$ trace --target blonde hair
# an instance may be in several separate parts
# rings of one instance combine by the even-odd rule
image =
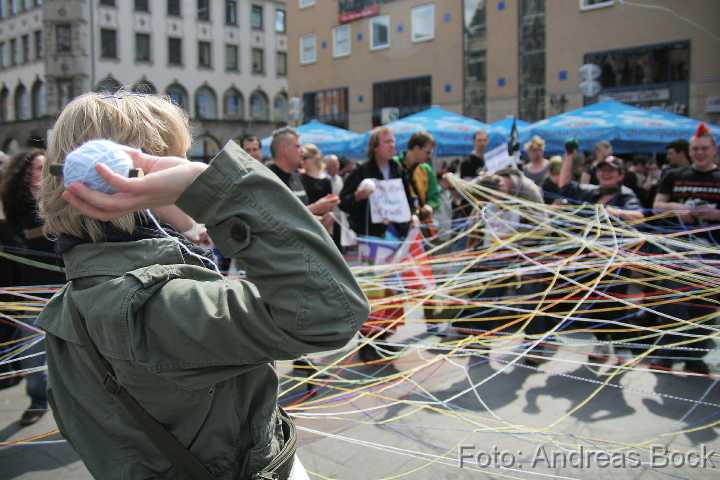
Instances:
[[[64,190],[62,177],[50,175],[50,165],[62,164],[67,154],[87,141],[94,139],[108,139],[120,144],[140,149],[152,155],[184,157],[192,142],[187,114],[167,98],[151,95],[132,93],[121,90],[113,94],[87,93],[76,98],[64,108],[54,125],[44,168],[39,198],[39,212],[43,220],[46,234],[55,235],[62,233],[82,237],[86,234],[95,242],[104,240],[101,222],[85,216],[68,204],[62,197]],[[133,213],[109,221],[116,227],[129,233],[134,232],[136,221]]]
[[[545,146],[545,142],[540,136],[534,135],[524,146],[524,150],[527,151],[531,149],[532,148],[536,148],[543,149],[544,151]]]
[[[549,158],[549,171],[551,175],[559,175],[561,170],[563,160],[561,156],[556,155]]]
[[[314,144],[304,144],[302,147],[302,154],[304,160],[311,159],[313,166],[319,174],[322,170],[324,165],[323,160],[320,149]]]

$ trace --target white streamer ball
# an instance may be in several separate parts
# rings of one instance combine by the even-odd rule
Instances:
[[[358,190],[362,191],[366,191],[371,194],[374,192],[376,187],[374,179],[370,178],[364,178],[366,179],[362,180],[358,188]]]
[[[114,189],[95,170],[96,163],[102,163],[109,167],[115,173],[127,177],[131,168],[133,168],[133,162],[129,155],[124,151],[122,146],[109,140],[90,140],[68,154],[65,158],[63,168],[63,181],[66,188],[73,182],[81,182],[91,189],[106,193],[114,193]]]

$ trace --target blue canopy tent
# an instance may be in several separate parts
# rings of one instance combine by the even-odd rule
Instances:
[[[501,135],[506,139],[508,139],[512,128],[513,121],[513,117],[508,117],[497,121],[490,124],[489,126],[492,131],[496,132]],[[519,119],[515,119],[516,125],[518,133],[520,137],[526,128],[527,129],[531,124]]]
[[[582,149],[591,150],[595,143],[602,140],[610,141],[616,153],[625,153],[642,152],[651,153],[664,151],[668,143],[679,138],[689,139],[695,131],[700,121],[658,110],[647,110],[634,107],[615,101],[605,101],[590,105],[534,123],[520,134],[521,141],[525,141],[533,135],[537,135],[545,139],[547,152],[563,152],[565,140],[571,137],[577,139]],[[713,135],[720,141],[720,127],[708,125]]]
[[[311,121],[296,128],[300,136],[300,143],[303,144],[311,143],[316,145],[321,151],[323,155],[328,154],[334,154],[340,156],[350,156],[350,148],[353,141],[361,135],[356,133],[336,127],[322,123],[316,120]],[[267,137],[262,139],[261,144],[263,156],[269,156],[272,137]]]
[[[468,155],[473,149],[473,137],[476,131],[482,129],[488,132],[491,147],[502,143],[503,139],[499,133],[491,131],[490,126],[474,119],[434,106],[428,109],[384,125],[391,129],[395,135],[397,150],[401,151],[406,149],[408,141],[413,133],[420,131],[426,131],[433,135],[436,142],[436,153],[437,157]],[[370,131],[360,135],[353,144],[353,152],[355,157],[366,157],[367,147]]]

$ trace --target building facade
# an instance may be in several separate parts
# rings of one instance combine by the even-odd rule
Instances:
[[[58,113],[73,97],[88,91],[114,91],[122,86],[134,92],[166,94],[189,113],[195,141],[190,154],[194,158],[208,158],[226,141],[246,132],[263,135],[287,120],[287,51],[285,2],[279,0],[76,0],[0,0],[0,145],[0,150],[11,151],[43,137]]]
[[[437,105],[454,112],[462,112],[462,83],[463,61],[462,30],[462,2],[457,0],[387,0],[383,1],[331,0],[290,0],[287,5],[290,21],[288,26],[289,96],[302,99],[300,110],[304,122],[314,118],[327,123],[357,131],[366,130],[398,115],[403,116]]]
[[[483,25],[480,50],[485,61],[482,71],[487,73],[486,84],[485,119],[490,122],[512,115],[531,122],[605,99],[612,98],[644,108],[657,107],[715,123],[720,123],[720,63],[716,61],[720,30],[720,2],[710,0],[623,2],[616,0],[464,0],[466,9],[466,38],[470,35],[469,24]],[[471,112],[472,101],[466,84],[466,112]],[[593,72],[580,73],[580,66],[593,63]],[[466,65],[471,60],[466,49]]]
[[[712,122],[720,123],[720,63],[715,60],[720,28],[720,2],[709,0],[625,2],[614,0],[290,0],[287,5],[290,20],[288,29],[289,95],[300,99],[298,121],[314,119],[360,132],[391,119],[434,105],[488,122],[512,115],[528,121],[534,121],[610,97],[642,107],[658,107]],[[594,64],[596,72],[580,75],[581,65]]]

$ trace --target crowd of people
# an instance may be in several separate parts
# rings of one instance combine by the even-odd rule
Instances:
[[[715,140],[702,125],[690,140],[678,139],[667,145],[663,161],[647,155],[615,155],[610,141],[599,141],[590,152],[582,152],[574,139],[569,139],[563,154],[546,158],[544,140],[536,135],[525,144],[519,164],[489,173],[484,162],[489,135],[480,129],[473,137],[473,148],[466,158],[443,162],[437,172],[433,167],[434,138],[426,132],[413,133],[406,145],[397,145],[392,131],[384,127],[375,128],[369,137],[367,161],[356,164],[330,155],[323,157],[315,145],[301,145],[297,133],[287,127],[273,134],[270,167],[333,234],[338,248],[345,252],[347,246],[337,240],[344,231],[370,239],[402,241],[413,226],[419,227],[431,245],[468,226],[468,221],[477,221],[472,204],[450,185],[448,174],[533,202],[540,202],[550,205],[601,204],[610,215],[636,228],[663,233],[720,225],[720,171]],[[369,341],[360,348],[360,358],[370,362],[393,354],[397,348],[385,341],[402,325],[403,308],[387,305],[372,312],[361,333]],[[402,182],[410,216],[406,222],[372,219],[369,198],[374,192],[367,180],[378,181],[397,179]],[[658,306],[659,315],[670,314],[684,320],[692,320],[712,306],[686,303]],[[673,351],[657,350],[652,367],[673,368]],[[682,360],[687,370],[707,374],[708,368],[698,354]],[[539,314],[526,330],[531,336],[550,329],[550,320]],[[466,321],[453,330],[472,334],[490,330],[491,323],[475,324]],[[425,314],[430,332],[442,332],[449,325],[438,325],[433,319],[433,309],[425,308]],[[627,313],[611,310],[598,315],[598,321],[614,321]],[[717,232],[704,228],[705,232],[695,236],[699,241],[716,243]],[[659,319],[640,314],[636,320],[639,327],[658,324]],[[242,139],[247,152],[260,152],[258,139]],[[532,295],[541,283],[529,281],[527,288],[515,291],[516,295]],[[454,249],[478,248],[483,244],[466,240],[453,244]],[[621,296],[627,294],[628,285],[619,282],[608,292]],[[700,351],[711,349],[712,341],[702,338],[693,345]],[[482,295],[486,298],[497,298],[500,292],[488,287]],[[392,296],[393,291],[372,292],[376,299]],[[602,347],[589,358],[605,358],[607,348]],[[597,334],[599,339],[610,342],[612,335]],[[673,337],[667,334],[661,342],[669,343]]]
[[[666,146],[666,163],[659,167],[657,159],[642,155],[621,158],[613,154],[611,142],[597,142],[590,156],[579,152],[578,143],[572,139],[567,142],[564,155],[545,159],[543,139],[534,136],[525,145],[526,160],[517,168],[507,168],[487,175],[481,161],[486,141],[485,131],[476,133],[474,151],[465,159],[442,165],[444,170],[450,172],[460,171],[463,178],[533,202],[543,202],[550,205],[583,204],[599,204],[604,206],[607,213],[632,228],[663,234],[698,231],[686,237],[716,248],[720,223],[720,172],[716,141],[702,124],[690,141],[677,139]],[[715,344],[707,337],[712,330],[701,327],[694,327],[685,332],[698,338],[689,343],[692,348],[681,354],[671,349],[658,348],[654,353],[651,368],[671,370],[674,363],[682,362],[687,371],[703,374],[709,373],[709,366],[701,359]],[[656,307],[657,316],[635,310],[629,320],[640,328],[662,328],[664,318],[676,318],[682,321],[693,321],[716,310],[714,301],[687,301],[662,303]],[[628,313],[621,301],[604,304],[589,316],[601,321],[627,321]],[[627,297],[629,283],[617,280],[604,291],[617,299]],[[536,334],[548,331],[551,325],[545,317],[538,315],[528,327],[525,333]],[[475,326],[469,333],[476,334],[489,331],[494,325],[488,322],[475,324],[463,322],[461,327]],[[601,345],[600,350],[589,355],[590,360],[607,359],[608,345]],[[619,334],[596,333],[598,340],[608,343],[623,337]],[[668,333],[658,338],[656,346],[667,345],[680,338]],[[683,288],[678,282],[667,280],[660,285],[669,291],[679,291]],[[479,295],[486,299],[498,298],[503,295],[488,287]],[[650,254],[660,253],[650,245],[643,245],[643,253]],[[642,350],[622,349],[621,355],[639,354]],[[520,288],[515,295],[533,294]],[[536,364],[536,359],[528,356],[525,363]],[[482,312],[475,311],[473,315],[483,317]],[[616,274],[622,278],[622,270]]]

